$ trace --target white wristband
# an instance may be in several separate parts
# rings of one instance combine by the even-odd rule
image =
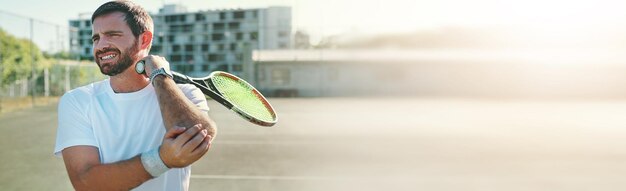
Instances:
[[[141,154],[141,161],[144,167],[148,173],[154,177],[157,177],[169,170],[169,169],[164,163],[161,158],[159,154],[159,147],[156,148]]]

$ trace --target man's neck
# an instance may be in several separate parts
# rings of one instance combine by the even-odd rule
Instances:
[[[149,83],[149,79],[142,75],[136,73],[132,67],[117,75],[110,77],[110,84],[112,88],[115,93],[126,93],[135,92],[140,90],[146,87]]]

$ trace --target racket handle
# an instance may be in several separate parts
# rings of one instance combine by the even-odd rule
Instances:
[[[173,80],[177,83],[182,83],[186,84],[190,82],[189,77],[183,74],[173,71],[171,71],[171,72],[173,76]]]

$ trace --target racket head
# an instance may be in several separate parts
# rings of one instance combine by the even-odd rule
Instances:
[[[217,93],[233,105],[231,110],[237,113],[242,117],[253,123],[263,126],[273,126],[277,121],[277,116],[274,109],[264,96],[255,88],[243,79],[229,73],[221,71],[215,71],[210,74],[208,80],[204,80],[216,94]]]

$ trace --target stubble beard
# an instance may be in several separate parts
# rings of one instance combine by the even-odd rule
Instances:
[[[133,63],[134,58],[138,52],[138,45],[136,44],[137,40],[135,40],[132,46],[128,48],[122,53],[121,53],[118,48],[113,50],[119,53],[120,53],[120,58],[117,64],[115,64],[111,65],[109,70],[105,71],[98,58],[96,58],[96,63],[97,63],[102,74],[109,76],[114,76],[119,74],[123,72],[130,67]]]

